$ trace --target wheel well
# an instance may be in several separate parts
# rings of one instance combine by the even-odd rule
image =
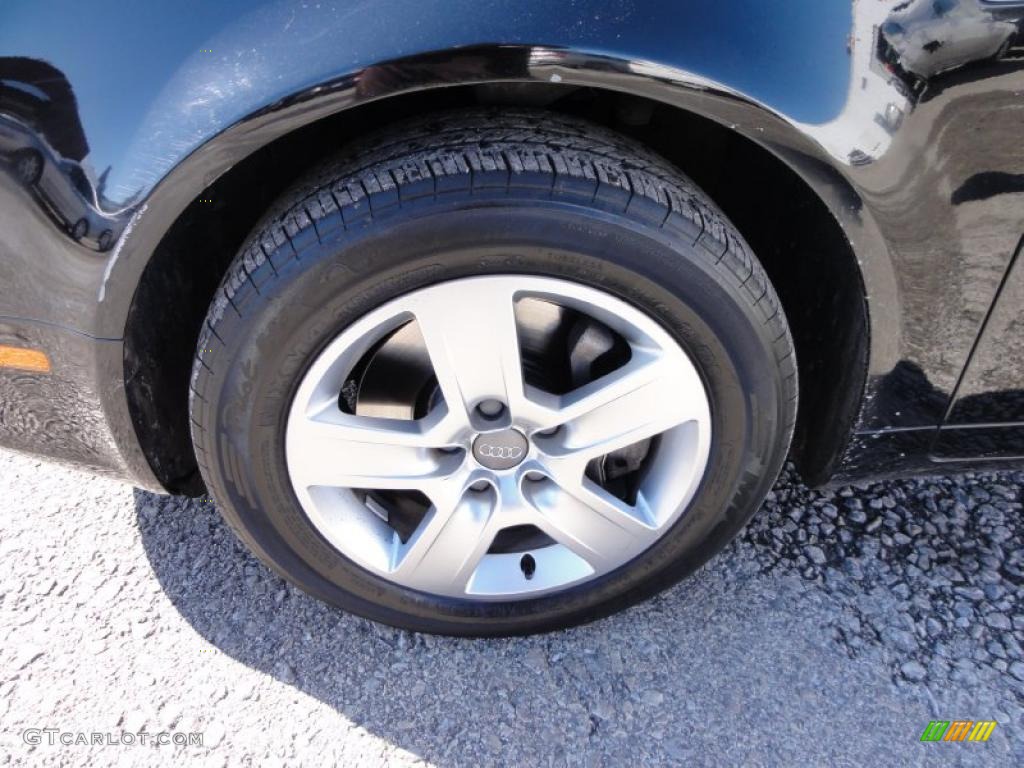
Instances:
[[[866,366],[868,322],[863,285],[856,258],[840,226],[814,192],[795,173],[765,149],[713,121],[670,106],[613,92],[539,84],[507,84],[450,88],[402,96],[348,110],[289,133],[235,165],[194,199],[156,247],[139,283],[126,321],[124,355],[126,394],[140,443],[156,476],[170,492],[198,495],[204,491],[192,447],[188,410],[188,382],[199,331],[220,280],[243,241],[275,199],[306,170],[356,136],[398,120],[428,111],[480,104],[531,105],[582,116],[629,134],[666,156],[699,184],[740,230],[763,263],[780,296],[796,342],[801,393],[793,456],[807,481],[814,483],[826,480],[845,443],[862,394]]]

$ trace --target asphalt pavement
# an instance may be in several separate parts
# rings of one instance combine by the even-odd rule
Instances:
[[[244,552],[209,501],[162,497],[19,455],[0,451],[0,759],[4,764],[147,765],[264,765],[285,764],[495,766],[785,765],[798,766],[1021,765],[1024,761],[1024,473],[985,474],[884,483],[812,493],[788,471],[742,536],[694,577],[641,606],[585,627],[537,637],[486,641],[417,636],[340,613],[288,586]],[[931,720],[998,721],[987,743],[919,741]],[[202,733],[202,745],[186,743],[191,733]]]

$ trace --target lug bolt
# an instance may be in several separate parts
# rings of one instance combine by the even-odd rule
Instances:
[[[495,419],[501,415],[505,408],[504,404],[500,401],[495,399],[489,399],[483,401],[477,405],[477,410],[486,418],[490,420]]]

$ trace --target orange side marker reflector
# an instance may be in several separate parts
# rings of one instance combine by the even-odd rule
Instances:
[[[47,373],[51,371],[50,361],[44,352],[37,350],[6,346],[0,345],[0,368],[9,368],[32,372]]]

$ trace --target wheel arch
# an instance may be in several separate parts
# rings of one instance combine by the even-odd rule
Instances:
[[[869,304],[895,307],[895,280],[881,233],[837,162],[795,122],[727,87],[672,68],[604,56],[525,46],[487,46],[465,50],[440,52],[379,64],[300,91],[256,111],[200,145],[158,183],[134,216],[105,276],[100,324],[124,329],[124,394],[113,390],[104,397],[126,397],[139,442],[157,478],[170,492],[202,493],[188,436],[187,379],[202,319],[224,270],[243,239],[276,196],[328,149],[362,133],[425,110],[475,103],[533,105],[576,112],[638,137],[679,165],[722,207],[758,253],[779,292],[796,337],[802,394],[794,455],[809,482],[825,482],[843,452],[858,415],[870,357],[881,354],[872,340],[899,327],[887,312],[869,314]],[[746,184],[731,183],[739,172],[755,173],[765,190],[760,196]],[[833,298],[819,290],[823,280],[837,287]],[[729,158],[728,173],[713,161]]]

